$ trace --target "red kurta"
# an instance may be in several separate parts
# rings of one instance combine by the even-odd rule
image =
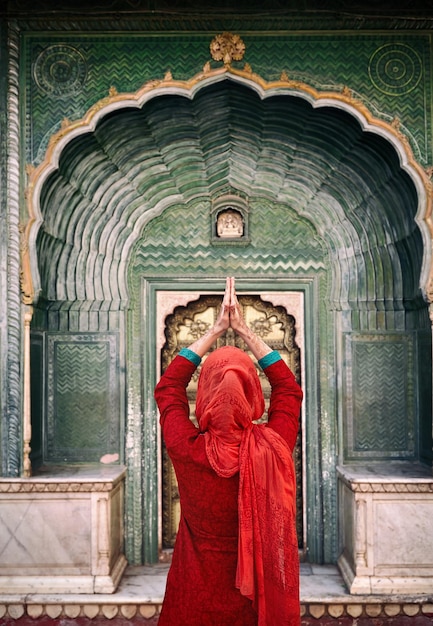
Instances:
[[[161,615],[159,621],[159,626],[257,626],[257,617],[250,600],[241,595],[235,584],[237,560],[238,526],[238,501],[239,473],[230,478],[219,477],[210,465],[205,450],[204,437],[190,421],[186,388],[196,367],[186,358],[178,355],[166,370],[155,390],[155,396],[160,412],[163,437],[177,476],[181,507],[181,517]],[[292,373],[281,359],[264,370],[272,387],[268,419],[269,426],[281,435],[293,451],[296,442],[302,393]]]

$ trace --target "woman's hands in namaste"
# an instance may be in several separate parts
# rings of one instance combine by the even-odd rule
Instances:
[[[214,328],[220,329],[224,332],[231,327],[236,332],[240,330],[247,330],[247,329],[235,290],[235,277],[226,277],[226,287],[222,304]]]
[[[225,291],[222,304],[215,323],[205,334],[188,347],[202,358],[214,343],[228,328],[232,328],[243,340],[256,358],[259,359],[273,350],[268,345],[248,327],[244,319],[240,305],[235,290],[235,277],[227,277]]]

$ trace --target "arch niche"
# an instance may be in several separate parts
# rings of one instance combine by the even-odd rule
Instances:
[[[207,69],[186,83],[167,78],[147,84],[135,94],[117,94],[114,90],[77,122],[66,122],[50,142],[44,162],[30,174],[27,197],[30,217],[23,249],[23,300],[33,306],[32,338],[37,358],[31,362],[34,387],[46,385],[48,401],[33,399],[33,462],[97,462],[104,451],[116,455],[127,467],[125,551],[130,564],[158,559],[158,428],[152,392],[157,376],[154,334],[157,294],[164,291],[220,293],[224,276],[233,273],[246,293],[302,291],[305,303],[305,388],[306,540],[310,560],[334,563],[338,555],[336,463],[408,459],[430,460],[431,452],[419,442],[431,427],[430,391],[431,371],[417,378],[419,360],[430,354],[430,326],[427,304],[431,296],[431,186],[397,127],[376,119],[349,92],[323,93],[285,78],[270,84],[249,71],[226,66],[218,70]],[[212,242],[212,207],[224,194],[248,204],[248,241]],[[369,405],[374,383],[396,390],[402,381],[409,381],[401,409]],[[84,376],[87,396],[76,399],[80,389],[68,389],[75,402],[63,400],[61,416],[54,398],[67,386],[74,362]],[[72,418],[72,410],[83,431],[67,431],[61,444],[56,439],[56,421]],[[61,341],[69,368],[62,379],[56,358]],[[376,418],[381,410],[383,430],[374,430],[364,413]],[[90,447],[87,427],[100,433]],[[384,380],[381,354],[386,354],[388,377]]]

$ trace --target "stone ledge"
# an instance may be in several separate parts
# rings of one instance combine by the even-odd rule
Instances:
[[[74,468],[70,466],[41,468],[36,475],[26,478],[0,478],[0,494],[39,493],[87,493],[112,491],[126,476],[126,468],[119,466],[78,466]]]
[[[395,494],[418,493],[433,493],[433,477],[432,468],[418,463],[401,462],[381,463],[360,466],[356,465],[337,466],[337,473],[340,480],[354,492],[361,493]]]

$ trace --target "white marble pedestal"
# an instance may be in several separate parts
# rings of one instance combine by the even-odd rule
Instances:
[[[118,466],[51,468],[34,477],[12,479],[0,478],[0,594],[11,593],[33,594],[38,593],[114,593],[127,564],[123,551],[124,481],[126,470]]]
[[[398,463],[376,466],[342,466],[338,468],[341,553],[338,563],[343,577],[351,594],[416,594],[431,593],[433,588],[433,477],[430,468],[415,464]]]

